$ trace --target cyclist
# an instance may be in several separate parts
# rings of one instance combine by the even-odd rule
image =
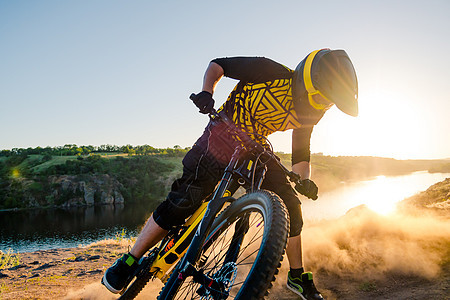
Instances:
[[[203,114],[209,114],[214,106],[213,94],[217,83],[224,76],[239,80],[227,100],[220,108],[238,127],[257,140],[274,132],[293,129],[292,140],[292,170],[301,176],[305,195],[313,199],[317,198],[318,188],[310,179],[310,140],[313,128],[331,106],[336,105],[341,111],[352,116],[358,116],[358,91],[356,74],[350,59],[344,50],[321,49],[312,52],[302,60],[294,70],[267,58],[261,57],[238,57],[213,59],[209,64],[204,74],[202,91],[194,97],[193,101]],[[211,193],[220,179],[237,143],[227,134],[225,126],[222,122],[211,120],[204,132],[183,159],[183,175],[173,183],[166,200],[159,205],[147,222],[139,235],[133,248],[119,259],[105,272],[102,281],[111,292],[119,293],[137,266],[137,261],[152,247],[167,234],[173,226],[182,224],[199,206],[202,201]],[[301,203],[282,170],[273,162],[269,162],[262,188],[275,192],[285,202],[290,218],[290,228],[288,244],[286,250],[290,267],[288,274],[287,287],[305,299],[323,299],[314,284],[311,272],[304,272],[302,258],[301,239],[302,221]]]

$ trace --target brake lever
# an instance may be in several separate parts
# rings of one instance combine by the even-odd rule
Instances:
[[[299,175],[296,173],[292,171],[288,171],[288,176],[290,177],[291,181],[295,183],[296,184],[302,185],[301,183],[301,179],[300,175]]]

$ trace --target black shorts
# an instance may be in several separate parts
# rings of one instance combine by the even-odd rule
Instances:
[[[158,206],[153,215],[155,222],[164,229],[169,230],[174,226],[183,224],[187,218],[196,211],[204,199],[208,197],[214,190],[217,184],[223,175],[224,170],[230,160],[235,148],[237,144],[226,131],[225,125],[221,123],[214,124],[210,122],[202,135],[183,159],[183,173],[180,179],[175,180],[165,201]],[[284,173],[274,161],[268,163],[266,175],[261,188],[275,192],[283,201],[287,207],[290,219],[290,236],[296,236],[300,234],[303,224],[301,208],[301,203],[286,177]]]

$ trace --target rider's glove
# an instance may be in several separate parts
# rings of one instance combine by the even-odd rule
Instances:
[[[318,188],[314,182],[308,179],[304,179],[306,180],[301,180],[301,182],[296,184],[295,188],[298,192],[307,197],[313,200],[316,200],[318,197]]]
[[[191,95],[191,99],[198,108],[199,108],[201,113],[206,114],[211,113],[213,109],[215,101],[212,97],[212,94],[206,91],[203,91],[196,95]]]

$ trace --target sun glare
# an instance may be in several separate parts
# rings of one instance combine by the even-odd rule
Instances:
[[[395,91],[381,90],[370,90],[360,94],[360,113],[356,119],[344,114],[336,108],[332,108],[314,128],[311,141],[311,152],[316,153],[322,153],[335,156],[372,156],[389,157],[399,159],[426,158],[430,151],[426,143],[417,142],[427,138],[431,133],[423,123],[425,113],[410,103],[408,95],[402,95]],[[291,145],[292,133],[290,132],[274,133],[269,137],[276,151],[291,152]]]
[[[358,128],[359,136],[364,136],[369,143],[365,143],[366,147],[376,151],[372,154],[383,156],[393,157],[402,159],[419,155],[417,146],[414,142],[419,137],[423,135],[424,127],[420,123],[421,113],[416,110],[411,104],[407,96],[390,91],[374,91],[368,94],[365,100],[367,103],[361,103],[361,110],[359,124]],[[363,152],[370,152],[368,148]]]
[[[399,200],[403,199],[404,195],[402,190],[398,188],[396,184],[389,180],[384,176],[379,176],[372,182],[375,183],[371,186],[370,191],[366,191],[364,200],[363,202],[367,207],[376,212],[383,215],[387,215],[395,211],[396,205]]]
[[[392,201],[383,201],[386,199],[382,199],[380,202],[378,198],[377,201],[369,201],[369,203],[366,203],[367,207],[371,210],[379,214],[384,215],[388,215],[394,212],[396,207],[396,202]]]
[[[362,156],[367,155],[374,156],[391,157],[399,159],[418,158],[426,156],[429,149],[417,142],[420,138],[427,137],[426,128],[422,122],[423,114],[408,101],[408,97],[391,91],[379,91],[375,90],[360,94],[360,112],[358,118],[352,118],[340,112],[337,108],[333,108],[314,129],[311,144],[312,152],[321,152],[333,155],[341,155]]]

